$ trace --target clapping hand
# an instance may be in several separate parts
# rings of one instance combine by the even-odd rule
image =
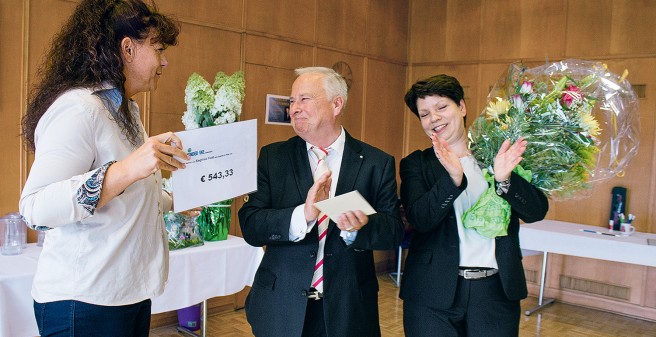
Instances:
[[[509,140],[504,140],[494,161],[494,176],[496,181],[499,182],[506,180],[510,177],[512,171],[521,161],[523,159],[522,154],[525,152],[528,142],[521,136],[512,146]]]
[[[308,192],[305,203],[304,210],[305,217],[307,222],[311,221],[317,218],[320,212],[314,205],[315,203],[329,198],[330,190],[332,182],[332,177],[331,179],[332,171],[327,171],[318,179],[317,179]]]
[[[460,160],[457,154],[453,152],[447,142],[439,138],[436,134],[432,134],[430,137],[433,145],[433,149],[437,158],[449,174],[451,178],[456,186],[460,186],[462,182],[464,171],[460,162]]]

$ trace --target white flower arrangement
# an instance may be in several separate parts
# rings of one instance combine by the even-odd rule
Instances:
[[[223,124],[230,123],[237,121],[242,111],[242,104],[244,97],[244,90],[245,86],[244,75],[242,71],[238,71],[229,76],[222,72],[217,73],[214,84],[210,85],[203,77],[196,73],[194,73],[189,77],[185,91],[185,101],[187,108],[183,115],[182,120],[186,130]]]

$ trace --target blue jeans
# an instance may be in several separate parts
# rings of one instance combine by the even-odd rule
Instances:
[[[42,303],[34,302],[34,312],[41,337],[73,337],[77,336],[128,337],[149,337],[151,306],[151,300],[149,299],[138,303],[122,306],[101,306],[70,300]]]

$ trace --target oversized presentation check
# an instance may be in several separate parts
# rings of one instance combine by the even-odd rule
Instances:
[[[172,183],[174,198],[174,211],[178,212],[228,199],[251,192],[257,189],[257,121],[255,119],[246,121],[184,131],[175,133],[181,139],[185,150],[192,158],[188,161],[176,158],[185,164],[187,168],[174,171],[172,175]]]

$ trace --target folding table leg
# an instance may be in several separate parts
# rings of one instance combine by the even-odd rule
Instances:
[[[544,251],[543,255],[542,270],[540,288],[538,300],[538,305],[535,307],[525,311],[525,316],[530,316],[534,312],[554,302],[554,299],[547,299],[543,301],[544,293],[544,288],[546,279],[547,267],[548,252]]]
[[[393,281],[396,285],[398,288],[400,285],[400,278],[402,274],[401,269],[402,250],[402,246],[399,246],[398,251],[397,264],[397,268],[396,272],[389,273],[389,275]]]

